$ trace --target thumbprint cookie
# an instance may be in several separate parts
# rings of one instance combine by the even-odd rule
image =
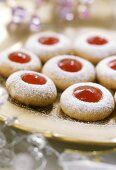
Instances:
[[[111,114],[114,108],[114,100],[112,94],[104,87],[100,85],[95,83],[88,82],[86,83],[78,83],[71,86],[64,91],[61,96],[60,102],[63,112],[69,116],[78,120],[85,121],[96,121],[101,120],[105,118]]]
[[[98,63],[97,67],[96,68],[97,74],[97,78],[100,83],[106,87],[110,89],[112,89],[116,90],[116,56],[111,56],[107,58]]]
[[[70,55],[64,55],[60,56],[56,56],[56,57],[49,60],[44,66],[42,70],[43,74],[47,75],[50,79],[51,78],[59,89],[63,90],[70,86],[70,85],[74,84],[78,82],[83,82],[94,81],[95,77],[95,70],[93,65],[88,61],[79,57]]]
[[[66,36],[59,33],[51,32],[42,32],[40,33],[30,37],[27,41],[25,45],[25,49],[26,48],[31,51],[35,53],[35,54],[39,56],[42,62],[45,62],[51,58],[57,55],[58,54],[62,54],[69,53],[71,50],[71,43],[70,41]]]
[[[90,61],[94,64],[96,64],[101,60],[111,55],[115,55],[116,53],[116,42],[113,36],[108,34],[104,32],[98,32],[100,31],[96,32],[95,31],[93,32],[85,33],[85,34],[78,36],[75,42],[75,50],[78,55]]]
[[[46,106],[52,104],[55,100],[57,95],[57,91],[55,86],[52,80],[50,79],[46,76],[40,73],[32,71],[18,71],[9,76],[9,77],[6,82],[6,87],[11,97],[23,104],[27,105],[36,106]]]
[[[24,70],[40,71],[41,69],[41,62],[38,57],[34,54],[24,49],[16,50],[18,51],[10,50],[10,49],[5,51],[0,54],[0,75],[4,77],[7,77],[13,73],[17,71]]]

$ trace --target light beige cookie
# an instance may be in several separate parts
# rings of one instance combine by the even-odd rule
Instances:
[[[101,120],[105,118],[111,114],[114,108],[114,100],[112,94],[104,87],[100,85],[95,83],[88,82],[86,83],[78,83],[71,86],[64,91],[61,96],[60,103],[62,109],[65,114],[69,116],[78,120],[85,121],[96,121]]]
[[[43,74],[47,75],[50,79],[51,78],[59,89],[63,90],[70,86],[70,85],[74,84],[78,82],[83,82],[94,81],[95,79],[95,69],[93,65],[88,61],[79,57],[70,55],[64,55],[60,56],[56,56],[55,58],[49,60],[44,66],[42,70]]]
[[[70,52],[71,50],[71,43],[69,39],[64,35],[59,33],[51,32],[42,32],[40,33],[30,37],[27,41],[25,45],[25,48],[33,52],[40,57],[41,61],[44,62],[45,62],[51,58],[59,54],[66,54]]]
[[[97,74],[97,78],[100,83],[106,87],[110,89],[115,89],[116,91],[116,56],[111,56],[103,60],[99,63],[98,64],[96,68]]]
[[[13,73],[17,71],[24,70],[40,71],[41,69],[41,62],[39,58],[34,54],[33,53],[26,50],[25,49],[15,50],[14,50],[9,49],[5,51],[0,54],[0,75],[4,76],[2,77],[7,77]]]
[[[115,38],[111,35],[105,32],[103,32],[91,30],[92,31],[87,33],[87,32],[82,34],[76,38],[75,44],[74,47],[77,54],[78,55],[90,61],[94,64],[96,64],[101,60],[111,55],[115,55],[116,53],[116,43]]]
[[[49,78],[42,74],[36,72],[30,71],[19,71],[14,73],[7,79],[6,83],[6,87],[11,97],[23,104],[34,106],[46,106],[51,104],[55,101],[57,94],[56,88],[52,80],[49,79]]]

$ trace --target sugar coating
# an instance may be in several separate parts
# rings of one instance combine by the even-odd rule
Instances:
[[[111,56],[103,60],[96,66],[97,78],[100,83],[106,87],[111,89],[115,89],[116,91],[116,70],[113,69],[108,66],[108,65],[111,61],[116,60],[116,56]]]
[[[9,49],[5,51],[0,54],[0,74],[5,77],[7,77],[13,73],[17,71],[24,70],[40,71],[41,69],[41,62],[40,60],[36,55],[29,51],[24,49],[14,50]],[[14,52],[21,52],[25,53],[30,56],[31,60],[29,62],[21,64],[21,63],[14,62],[12,61],[8,58],[9,54],[13,53]]]
[[[63,55],[61,56],[57,56],[54,58],[49,60],[44,66],[42,70],[43,74],[47,75],[48,77],[52,79],[58,88],[63,90],[70,86],[70,85],[74,84],[78,82],[83,82],[94,81],[96,76],[95,71],[95,69],[93,65],[88,61],[79,57],[70,55]],[[59,62],[64,59],[73,59],[80,62],[82,65],[82,69],[77,72],[68,72],[61,69],[58,65]]]
[[[104,87],[100,85],[95,83],[88,82],[86,83],[78,83],[71,86],[64,91],[61,96],[60,103],[61,107],[64,112],[64,113],[73,118],[84,121],[94,121],[101,120],[105,118],[111,114],[114,108],[114,100],[112,94]],[[102,99],[95,103],[89,102],[85,102],[80,100],[75,97],[74,97],[73,93],[76,88],[82,86],[87,86],[85,85],[90,86],[100,89],[102,92]]]
[[[92,30],[94,31],[92,31],[88,33],[86,33],[77,37],[74,45],[75,50],[77,54],[86,59],[90,61],[95,64],[96,64],[101,60],[111,55],[115,55],[116,53],[116,43],[115,38],[111,35],[104,32],[96,31]],[[105,39],[109,42],[103,45],[97,45],[89,44],[87,41],[88,38],[95,37],[93,36],[97,36],[105,38]]]
[[[40,33],[30,37],[27,41],[25,45],[25,48],[33,52],[38,56],[39,56],[42,62],[45,62],[51,58],[59,54],[63,54],[67,53],[71,51],[71,43],[69,39],[64,35],[58,33],[52,32],[42,32]],[[40,38],[44,36],[51,36],[59,39],[59,42],[53,45],[46,45],[42,44],[37,40]]]
[[[46,76],[40,73],[39,73],[32,71],[19,71],[14,73],[7,79],[6,83],[6,87],[8,91],[12,98],[16,99],[17,100],[23,104],[35,106],[45,106],[53,103],[56,98],[57,94],[57,91],[55,86],[52,80],[51,80]],[[44,77],[47,81],[46,83],[42,85],[38,85],[30,84],[27,83],[22,80],[21,76],[25,74],[36,74],[36,75]]]

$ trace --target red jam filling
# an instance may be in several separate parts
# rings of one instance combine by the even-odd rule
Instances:
[[[46,83],[46,79],[43,77],[36,74],[23,74],[25,75],[21,75],[23,76],[21,77],[23,81],[29,84],[42,85]]]
[[[76,98],[82,101],[87,102],[94,102],[94,103],[99,101],[102,97],[102,93],[101,90],[100,90],[97,88],[90,86],[79,86],[81,87],[77,87],[74,91],[73,93]]]
[[[112,61],[108,63],[108,66],[113,69],[116,70],[116,59],[112,60]]]
[[[73,59],[65,59],[61,60],[58,64],[58,66],[63,70],[69,72],[77,72],[81,70],[82,66],[82,64],[80,62]]]
[[[21,52],[15,52],[11,53],[8,57],[11,61],[18,63],[25,64],[23,63],[27,63],[31,60],[30,56],[25,53]]]
[[[92,37],[88,39],[87,40],[88,43],[94,45],[103,45],[109,42],[105,39],[105,38],[97,36],[93,36],[95,37]]]
[[[38,41],[42,44],[45,45],[54,45],[59,42],[59,39],[55,37],[41,37],[41,39],[40,37]]]

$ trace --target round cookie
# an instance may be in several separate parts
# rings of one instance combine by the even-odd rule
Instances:
[[[98,64],[96,67],[97,74],[97,78],[100,83],[106,87],[110,89],[115,89],[116,91],[116,56],[111,56],[103,60],[99,63]]]
[[[82,82],[93,81],[95,80],[95,70],[93,65],[88,61],[79,57],[71,55],[64,55],[60,56],[56,56],[55,58],[49,60],[44,66],[42,70],[43,74],[47,75],[50,79],[51,78],[59,89],[63,90],[70,86],[70,85],[74,84],[78,82]]]
[[[77,37],[75,43],[74,47],[77,54],[78,55],[90,61],[94,64],[96,64],[101,60],[111,55],[115,55],[116,53],[116,42],[113,36],[105,32],[96,31],[92,31],[88,33],[86,33]]]
[[[64,113],[73,118],[83,121],[96,121],[101,120],[105,118],[111,114],[114,108],[114,100],[112,94],[104,87],[100,85],[95,83],[88,82],[86,83],[78,83],[73,85],[68,88],[62,93],[60,101],[61,107]]]
[[[17,50],[13,50],[9,49],[5,51],[0,54],[0,75],[4,76],[2,77],[7,77],[13,73],[17,71],[24,70],[40,71],[41,69],[41,62],[36,55],[31,52],[28,51],[24,49]]]
[[[43,74],[31,71],[18,71],[9,76],[9,77],[6,82],[6,87],[11,97],[23,104],[34,106],[46,106],[52,104],[55,100],[57,95],[57,91],[55,86],[52,80],[51,80]]]
[[[25,45],[25,48],[33,52],[40,57],[41,61],[44,62],[45,62],[51,58],[57,55],[58,54],[65,54],[70,52],[71,50],[71,43],[70,41],[66,36],[59,33],[51,32],[42,32],[40,33],[30,37],[27,41]]]

